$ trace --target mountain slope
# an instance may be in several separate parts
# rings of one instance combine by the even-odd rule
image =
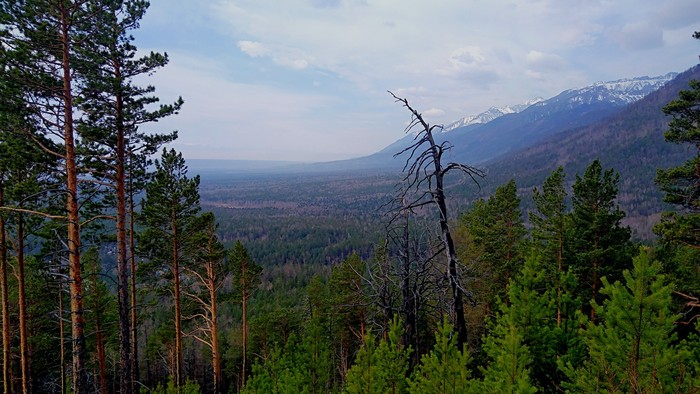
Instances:
[[[663,87],[606,118],[587,126],[561,132],[537,144],[483,163],[488,172],[488,185],[485,192],[515,176],[520,187],[528,190],[541,183],[557,166],[565,166],[568,182],[573,183],[576,173],[581,174],[593,159],[600,158],[606,168],[615,168],[620,174],[619,204],[628,212],[628,222],[648,233],[639,235],[648,236],[651,223],[662,209],[661,195],[654,183],[656,169],[671,167],[679,164],[687,158],[689,153],[685,147],[664,142],[663,132],[667,127],[669,118],[664,115],[661,108],[670,101],[676,98],[680,90],[688,88],[688,82],[692,79],[700,79],[700,65],[681,74]]]
[[[534,145],[559,132],[592,124],[619,111],[627,105],[656,90],[678,74],[670,73],[659,77],[643,77],[598,83],[579,89],[567,90],[552,98],[524,105],[520,108],[497,109],[493,108],[475,116],[467,117],[447,127],[450,131],[436,134],[435,138],[438,144],[448,140],[453,147],[447,160],[474,165],[483,163],[501,155]],[[407,157],[393,158],[395,154],[413,143],[413,135],[408,135],[373,155],[360,158],[327,163],[320,163],[315,166],[318,170],[353,169],[400,168]],[[467,126],[456,127],[459,123]]]

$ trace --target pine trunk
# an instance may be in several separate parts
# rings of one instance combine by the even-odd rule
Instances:
[[[9,301],[7,271],[7,265],[8,263],[6,241],[6,233],[4,217],[1,213],[0,216],[0,301],[2,304],[2,332],[3,354],[3,393],[7,394],[11,392],[11,353],[10,330]],[[0,206],[4,206],[4,185],[2,176],[0,176]]]
[[[247,288],[245,266],[242,273],[242,290],[243,294],[242,303],[242,331],[242,349],[243,357],[242,364],[241,385],[241,389],[245,388],[246,374],[247,343],[247,329],[248,331],[247,322]]]
[[[59,8],[61,15],[61,28],[63,87],[65,159],[66,173],[67,205],[69,265],[72,345],[73,353],[72,359],[73,389],[75,394],[88,393],[87,380],[87,372],[85,368],[85,347],[82,278],[80,258],[80,248],[81,244],[77,173],[73,121],[73,104],[70,55],[70,26],[69,17],[70,11],[62,4]]]
[[[130,309],[131,339],[130,343],[131,347],[131,366],[132,392],[136,392],[136,383],[139,379],[138,354],[137,320],[136,311],[136,278],[135,243],[134,205],[133,174],[130,174],[129,179],[129,248],[130,274],[130,299],[131,307]],[[128,156],[131,160],[131,155]]]
[[[132,390],[132,386],[130,354],[131,349],[130,342],[130,335],[129,312],[127,259],[125,181],[125,161],[126,157],[125,140],[125,129],[123,121],[123,96],[120,90],[116,93],[116,105],[115,110],[117,139],[116,160],[116,197],[117,219],[117,259],[118,293],[118,303],[120,355],[119,368],[121,393],[130,394]],[[121,72],[118,59],[114,59],[115,69],[115,77],[121,90]]]
[[[24,217],[22,213],[18,213],[17,238],[17,266],[18,270],[17,274],[18,284],[19,328],[20,326],[20,352],[21,374],[22,391],[24,394],[31,392],[29,366],[29,354],[27,338],[27,312],[26,301],[25,278],[24,243]]]
[[[180,279],[178,230],[176,220],[176,212],[172,212],[173,224],[173,264],[174,286],[175,320],[175,356],[175,374],[177,385],[181,387],[184,383],[183,374],[184,370],[183,365],[182,342],[181,327],[181,315],[180,292]]]
[[[221,384],[221,366],[218,336],[218,325],[217,321],[218,317],[217,307],[216,288],[213,269],[210,264],[208,268],[209,274],[209,283],[208,285],[210,294],[211,306],[211,333],[212,355],[213,379],[215,393],[219,392]]]

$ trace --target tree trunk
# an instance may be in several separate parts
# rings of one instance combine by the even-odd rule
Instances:
[[[63,301],[63,287],[62,282],[63,281],[59,280],[59,309],[58,313],[59,321],[59,330],[60,352],[60,368],[61,390],[61,394],[65,394],[67,390],[65,386],[66,382],[65,363],[65,333],[63,316],[64,312]]]
[[[451,234],[448,222],[448,218],[444,190],[444,175],[437,146],[428,127],[425,128],[428,135],[429,142],[433,151],[433,158],[436,184],[433,197],[438,207],[440,218],[440,224],[442,239],[444,244],[448,262],[447,275],[452,290],[453,300],[453,307],[455,330],[457,334],[457,342],[459,349],[466,343],[468,335],[464,313],[463,298],[462,290],[459,283],[459,279],[457,267],[458,263],[455,246]]]
[[[66,173],[68,240],[70,290],[71,306],[72,356],[73,390],[75,394],[82,394],[88,392],[87,381],[87,372],[85,368],[85,348],[82,281],[81,273],[80,252],[81,241],[80,234],[80,222],[78,196],[78,189],[73,120],[73,99],[72,92],[69,31],[70,27],[69,16],[70,12],[63,3],[59,3],[59,10],[61,14],[61,30],[63,85],[65,159]]]
[[[18,283],[18,297],[19,315],[20,337],[20,351],[21,373],[22,392],[25,394],[31,392],[29,366],[29,353],[27,339],[27,311],[26,302],[25,279],[24,242],[24,213],[18,213],[17,236],[17,263],[18,271],[17,275]]]
[[[135,248],[134,200],[133,181],[133,174],[130,174],[129,179],[129,250],[130,272],[130,298],[131,306],[130,310],[131,338],[130,344],[131,346],[131,366],[132,392],[136,392],[136,383],[139,379],[138,354],[137,316],[136,315],[136,281],[135,277],[136,273]],[[131,161],[131,154],[129,158]]]
[[[2,306],[2,332],[3,354],[3,392],[6,394],[11,392],[11,353],[10,330],[9,301],[7,271],[8,257],[7,252],[5,223],[3,214],[0,214],[0,294]],[[4,185],[2,176],[0,173],[0,206],[4,206]]]
[[[213,278],[214,278],[213,268],[210,264],[209,269],[209,288],[211,303],[211,332],[212,354],[213,380],[215,393],[219,393],[221,386],[221,366],[218,336],[218,325],[217,321],[218,317],[216,291],[216,286]]]
[[[183,375],[184,370],[183,365],[182,342],[181,325],[180,285],[179,254],[178,230],[176,220],[176,213],[173,211],[173,264],[174,286],[175,320],[175,372],[176,382],[178,387],[183,385],[184,382]]]
[[[246,374],[247,343],[247,292],[246,273],[245,268],[243,268],[242,277],[242,291],[243,295],[242,302],[242,344],[242,353],[243,351],[241,382],[241,389],[245,388]]]
[[[100,386],[100,393],[104,394],[107,392],[106,373],[106,364],[105,351],[102,328],[102,316],[100,302],[100,297],[98,285],[98,274],[96,271],[93,275],[94,289],[94,304],[93,306],[95,314],[96,346],[97,346],[99,378]],[[99,263],[97,267],[100,267]]]
[[[121,393],[131,394],[133,384],[131,376],[132,368],[130,360],[130,336],[128,286],[126,231],[125,165],[126,156],[125,141],[125,129],[123,121],[124,111],[123,96],[121,92],[121,71],[118,59],[114,59],[115,69],[115,76],[119,87],[116,96],[116,105],[115,109],[117,140],[116,159],[116,180],[117,237],[118,315],[119,327],[120,359],[119,364]]]

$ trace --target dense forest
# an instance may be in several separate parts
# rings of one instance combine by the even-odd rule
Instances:
[[[314,192],[312,201],[270,200],[252,177],[245,193],[258,197],[235,199],[236,190],[211,181],[202,199],[200,175],[190,173],[183,155],[165,146],[177,138],[177,132],[145,133],[144,126],[177,113],[185,102],[160,103],[153,86],[137,84],[168,63],[167,55],[154,52],[141,56],[132,37],[148,7],[147,0],[18,0],[0,2],[0,311],[2,324],[2,392],[93,393],[208,393],[231,392],[260,393],[496,393],[573,392],[700,393],[700,154],[700,81],[694,81],[662,109],[670,118],[665,143],[689,146],[688,161],[676,167],[658,169],[655,180],[671,211],[659,213],[654,242],[638,243],[624,224],[625,213],[618,204],[621,179],[618,171],[593,158],[579,174],[552,167],[546,180],[523,202],[515,178],[505,182],[488,196],[464,205],[449,200],[454,173],[476,189],[487,174],[477,168],[444,160],[450,144],[434,142],[432,126],[404,98],[392,96],[411,119],[406,130],[417,135],[407,152],[405,171],[388,185],[385,176],[367,179],[361,196],[347,178],[333,176],[334,189],[323,189],[329,181],[287,180]],[[285,224],[272,230],[256,219],[263,215]],[[230,212],[246,207],[248,214],[233,217]]]

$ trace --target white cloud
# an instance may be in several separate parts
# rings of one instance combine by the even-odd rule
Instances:
[[[368,140],[380,145],[378,130],[399,129],[406,115],[385,92],[390,89],[441,124],[496,106],[511,105],[536,96],[550,97],[567,88],[582,86],[596,81],[680,71],[697,63],[697,41],[690,38],[700,10],[700,0],[589,0],[543,0],[404,2],[397,0],[214,0],[207,2],[191,0],[152,2],[154,18],[141,24],[157,42],[156,49],[189,56],[185,66],[181,57],[171,56],[171,64],[180,74],[167,80],[176,92],[181,90],[186,102],[181,122],[189,128],[206,129],[206,134],[233,129],[253,130],[273,143],[300,150],[310,148],[296,142],[303,138],[337,138],[348,150],[373,152]],[[215,146],[230,146],[231,153],[245,146],[251,156],[255,151],[269,158],[250,136],[230,133]],[[199,62],[196,75],[183,73],[195,59]],[[288,141],[281,137],[298,132],[298,138]],[[325,142],[312,150],[331,149]],[[286,130],[272,134],[268,130]]]
[[[253,41],[238,41],[237,45],[240,50],[245,53],[254,58],[258,57],[262,57],[268,55],[269,51],[262,43]]]
[[[530,67],[541,69],[556,69],[560,68],[566,64],[564,59],[557,55],[534,50],[532,50],[527,53],[526,58],[526,64]]]

